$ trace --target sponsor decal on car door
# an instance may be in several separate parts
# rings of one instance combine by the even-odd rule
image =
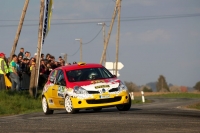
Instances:
[[[58,70],[58,73],[56,77],[55,85],[53,87],[52,93],[54,101],[55,101],[55,105],[58,107],[63,107],[64,105],[64,92],[66,87],[66,83],[65,80],[66,82],[63,71],[62,70]]]

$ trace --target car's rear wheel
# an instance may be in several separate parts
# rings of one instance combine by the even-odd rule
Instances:
[[[93,110],[96,112],[98,112],[102,110],[102,108],[94,108]]]
[[[128,111],[131,107],[131,99],[129,94],[129,100],[128,104],[118,105],[116,106],[119,111]]]
[[[72,102],[70,96],[67,95],[65,98],[65,108],[68,114],[71,114],[76,113],[76,110],[74,109],[73,108]]]
[[[42,106],[44,114],[47,114],[45,115],[49,114],[53,114],[54,110],[50,110],[46,99],[44,96],[42,99]]]

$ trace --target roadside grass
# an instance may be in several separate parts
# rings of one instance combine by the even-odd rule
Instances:
[[[169,92],[165,93],[155,92],[146,92],[148,93],[144,93],[145,98],[192,98],[190,99],[195,98],[200,99],[200,94],[199,92],[189,93],[190,92],[186,93],[175,93]],[[200,110],[200,103],[196,103],[186,106],[187,108],[191,108]],[[141,97],[141,94],[140,93],[136,93],[135,98],[139,99],[137,98]]]
[[[10,115],[21,114],[34,112],[38,112],[42,110],[41,101],[40,97],[39,97],[35,99],[31,97],[30,96],[28,91],[18,92],[14,92],[6,90],[4,91],[0,91],[0,116]]]
[[[146,97],[150,97],[163,98],[200,98],[200,93],[174,93],[160,94],[159,93],[157,94],[153,93],[155,94],[149,95],[146,94]]]
[[[200,110],[200,103],[194,103],[196,104],[188,105],[187,108],[197,109]]]
[[[176,92],[178,93],[172,92],[144,92],[145,99],[147,96],[147,98],[149,97],[160,98],[164,97],[162,98],[200,98],[200,92],[184,92],[180,93]],[[141,92],[134,92],[134,97],[137,98],[141,97],[141,95],[142,97]]]

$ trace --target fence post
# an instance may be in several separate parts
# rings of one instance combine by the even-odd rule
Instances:
[[[142,102],[144,103],[145,102],[144,93],[145,92],[141,91],[142,97]]]
[[[134,100],[134,93],[132,92],[130,92],[131,100]]]

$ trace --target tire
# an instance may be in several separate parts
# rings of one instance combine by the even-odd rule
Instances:
[[[42,99],[42,106],[44,114],[48,115],[49,114],[53,114],[54,110],[50,110],[46,99],[44,96]]]
[[[129,100],[128,104],[127,104],[118,105],[116,106],[119,111],[128,111],[131,107],[131,99],[129,94]]]
[[[73,114],[77,112],[77,110],[73,109],[72,100],[71,102],[71,97],[67,95],[65,98],[65,108],[68,114]]]
[[[96,112],[98,112],[102,110],[102,108],[94,108],[93,110]]]

